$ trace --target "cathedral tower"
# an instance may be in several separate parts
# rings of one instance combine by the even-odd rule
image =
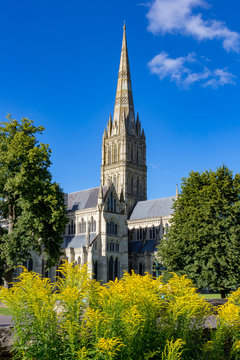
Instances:
[[[130,213],[137,202],[142,200],[146,200],[147,196],[147,178],[146,155],[146,150],[145,135],[138,117],[135,119],[132,91],[126,37],[126,27],[124,24],[122,45],[116,95],[113,119],[110,115],[107,127],[104,131],[102,143],[101,186],[103,186],[112,182],[115,186],[117,193],[123,197],[127,205],[128,214]]]

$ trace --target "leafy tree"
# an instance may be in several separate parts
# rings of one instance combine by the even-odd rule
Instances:
[[[52,182],[52,177],[49,171],[51,150],[48,145],[39,143],[36,136],[42,133],[44,129],[42,126],[35,127],[32,120],[24,118],[19,122],[8,116],[6,122],[0,123],[0,213],[2,217],[8,219],[9,224],[8,233],[1,236],[0,243],[1,257],[5,263],[5,279],[10,280],[15,266],[30,257],[30,251],[33,250],[39,253],[44,252],[47,268],[56,263],[60,255],[60,247],[62,240],[62,233],[67,223],[63,192],[57,183]]]
[[[236,288],[240,283],[240,173],[233,176],[232,172],[226,166],[222,166],[215,171],[206,171],[202,173],[196,172],[191,172],[188,178],[182,178],[181,193],[173,205],[174,211],[171,225],[167,236],[158,247],[158,256],[168,269],[168,271],[173,271],[179,274],[185,274],[192,279],[199,288],[204,288],[209,287],[214,290],[221,292],[222,298],[231,289]]]

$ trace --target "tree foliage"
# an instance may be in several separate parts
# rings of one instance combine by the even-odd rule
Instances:
[[[167,236],[159,246],[158,255],[161,260],[169,271],[174,271],[180,274],[187,274],[199,288],[209,287],[214,290],[221,291],[223,298],[225,292],[237,287],[240,283],[240,174],[233,176],[232,172],[224,165],[215,171],[206,171],[202,173],[196,172],[191,172],[188,178],[182,178],[181,192],[174,204],[174,212],[170,229]]]
[[[30,251],[34,250],[40,253],[43,251],[45,255],[47,266],[53,265],[59,258],[62,239],[61,235],[67,223],[63,192],[57,183],[53,182],[49,167],[51,165],[50,158],[51,151],[48,145],[39,143],[37,139],[37,135],[42,133],[44,129],[42,126],[35,126],[32,120],[24,118],[19,122],[8,116],[7,121],[0,124],[0,208],[1,216],[9,220],[9,226],[8,233],[1,236],[1,241],[0,245],[1,253],[1,258],[4,259],[8,269],[12,269],[19,263],[27,259],[30,255]]]

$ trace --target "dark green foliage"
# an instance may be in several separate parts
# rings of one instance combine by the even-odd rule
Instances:
[[[8,116],[7,121],[0,124],[0,207],[1,215],[9,220],[9,229],[8,234],[1,235],[1,257],[4,261],[8,270],[12,270],[15,266],[28,258],[30,254],[30,250],[34,250],[40,253],[44,249],[48,268],[58,260],[60,253],[60,245],[62,241],[61,235],[67,223],[63,192],[57,183],[53,182],[49,171],[51,150],[48,145],[39,143],[36,137],[45,129],[41,126],[36,127],[31,120],[24,118],[19,122]]]
[[[232,173],[226,166],[222,166],[215,171],[206,171],[202,174],[198,172],[191,172],[188,178],[182,178],[181,193],[174,204],[174,214],[172,220],[172,225],[167,236],[160,245],[157,254],[169,271],[173,271],[179,274],[187,274],[199,288],[209,287],[214,290],[221,292],[222,296],[231,289],[236,288],[240,283],[240,175],[236,174],[234,178]]]

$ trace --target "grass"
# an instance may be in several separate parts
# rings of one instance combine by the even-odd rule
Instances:
[[[5,307],[0,307],[0,315],[9,315],[7,316],[11,315],[11,312],[9,308]]]
[[[212,294],[199,294],[200,297],[204,297],[206,299],[221,299],[221,297],[220,293],[216,293]]]

